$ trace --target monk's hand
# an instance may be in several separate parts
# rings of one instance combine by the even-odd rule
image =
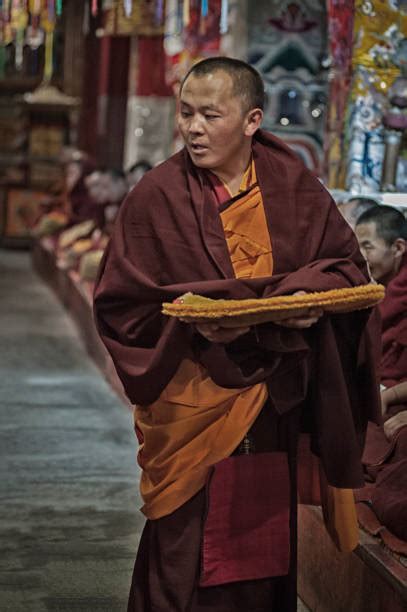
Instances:
[[[197,323],[195,326],[197,331],[208,340],[215,343],[227,343],[231,342],[236,339],[240,336],[249,332],[251,328],[247,327],[242,327],[226,328],[219,325],[215,323]]]
[[[407,410],[402,411],[389,419],[384,423],[384,431],[387,438],[390,439],[394,437],[401,428],[407,426]]]
[[[306,313],[298,316],[288,317],[290,318],[279,320],[274,322],[277,324],[285,327],[297,329],[304,329],[308,328],[317,323],[323,314],[323,309],[319,308],[310,308]],[[307,293],[304,291],[296,291],[293,295],[299,296],[304,295]]]
[[[391,403],[391,399],[392,399],[391,395],[393,392],[392,388],[388,388],[390,389],[385,389],[380,393],[381,401],[381,411],[383,416],[385,416]]]

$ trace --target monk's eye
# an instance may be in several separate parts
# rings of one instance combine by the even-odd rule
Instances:
[[[182,117],[186,118],[192,116],[192,113],[188,111],[184,110],[181,110],[181,113],[180,113]]]
[[[205,114],[205,118],[209,120],[213,120],[219,118],[219,116],[217,115],[209,114]]]

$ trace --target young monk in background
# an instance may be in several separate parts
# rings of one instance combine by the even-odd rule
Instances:
[[[397,537],[407,541],[407,339],[407,222],[403,214],[396,209],[388,206],[377,206],[367,211],[359,217],[355,230],[363,253],[367,260],[372,275],[375,280],[386,285],[386,296],[379,306],[382,320],[382,356],[380,366],[380,377],[383,389],[381,395],[384,427],[369,426],[364,457],[368,479],[373,482],[362,495],[362,501],[368,501],[377,518]],[[390,545],[394,547],[394,542],[390,539]]]
[[[382,384],[387,387],[407,379],[407,223],[403,214],[395,208],[388,206],[378,206],[370,209],[360,216],[356,225],[356,233],[362,253],[366,256],[373,279],[386,286],[386,296],[379,306],[382,319],[382,358],[380,368],[380,375]]]
[[[85,254],[98,251],[98,255],[93,257],[92,261],[98,257],[99,261],[106,246],[120,206],[127,192],[127,185],[124,172],[114,169],[103,169],[92,172],[86,179],[84,184],[95,206],[93,217],[75,225],[60,235],[58,246],[58,265],[62,268],[69,268],[80,267],[80,260]],[[88,266],[87,280],[90,280]],[[92,271],[96,266],[92,265]]]
[[[362,486],[361,448],[368,417],[379,419],[378,398],[370,336],[366,328],[369,311],[327,317],[315,309],[279,322],[230,329],[214,324],[189,324],[161,315],[162,303],[174,300],[189,290],[211,298],[256,298],[369,284],[369,277],[355,237],[321,184],[280,140],[260,129],[264,104],[264,85],[258,73],[244,62],[228,58],[211,58],[194,65],[181,85],[179,126],[186,148],[146,174],[124,201],[102,264],[95,292],[95,317],[101,337],[110,352],[129,399],[135,406],[135,425],[140,444],[141,488],[147,520],[137,556],[128,607],[129,612],[246,612],[250,611],[289,612],[296,610],[297,445],[300,431],[310,431],[314,451],[318,453],[329,484],[345,488]]]
[[[86,185],[87,178],[94,171],[95,167],[94,163],[85,153],[78,151],[73,151],[64,163],[64,189],[62,194],[57,198],[50,198],[47,206],[48,210],[39,220],[33,230],[33,234],[38,237],[54,235],[64,229],[90,219],[94,219],[98,217],[99,211],[96,203],[89,192]]]
[[[80,279],[90,282],[95,281],[99,265],[110,236],[113,230],[115,221],[120,207],[128,190],[127,180],[125,175],[122,171],[115,169],[108,169],[102,175],[102,179],[95,195],[96,201],[100,201],[103,206],[103,225],[95,230],[92,235],[90,247],[81,253],[78,263],[78,268]]]

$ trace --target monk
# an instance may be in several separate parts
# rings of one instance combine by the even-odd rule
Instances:
[[[362,518],[371,512],[390,533],[392,537],[385,539],[386,544],[398,553],[407,551],[407,543],[402,543],[398,540],[407,541],[406,517],[407,513],[407,481],[406,476],[407,454],[407,257],[406,249],[407,242],[407,221],[401,212],[391,206],[376,206],[363,213],[358,219],[355,230],[363,253],[369,265],[373,278],[386,286],[386,296],[379,306],[382,320],[382,356],[380,364],[381,393],[384,427],[369,425],[364,456],[367,478],[372,483],[358,496],[363,504],[368,502],[368,508],[364,508]],[[362,522],[368,530],[374,523]]]
[[[56,235],[67,228],[98,216],[98,208],[96,203],[90,195],[86,186],[86,180],[93,172],[95,168],[93,161],[83,152],[75,150],[64,162],[65,186],[65,192],[64,197],[55,198],[51,198],[48,204],[49,210],[39,220],[36,226],[33,230],[33,234],[38,237]]]
[[[115,229],[101,264],[94,297],[95,321],[129,398],[135,406],[135,426],[140,445],[142,510],[147,518],[137,555],[128,606],[129,612],[231,612],[244,611],[291,612],[296,610],[297,469],[299,432],[307,433],[328,484],[343,489],[363,486],[361,452],[368,419],[378,419],[380,409],[368,310],[328,317],[314,309],[279,322],[227,328],[214,324],[191,324],[161,315],[162,302],[171,302],[188,291],[212,298],[245,299],[352,287],[369,283],[367,268],[354,235],[325,189],[283,142],[260,128],[264,105],[264,85],[258,73],[243,61],[223,57],[206,59],[194,65],[181,83],[178,125],[185,143],[184,149],[147,173],[128,195],[118,214]]]
[[[407,222],[403,214],[395,208],[388,206],[375,206],[363,213],[358,219],[355,230],[361,249],[369,265],[372,276],[376,281],[386,286],[386,296],[379,306],[382,319],[382,357],[380,369],[381,383],[386,387],[394,385],[407,379],[407,255],[406,251],[407,243]]]
[[[58,267],[65,269],[78,268],[80,276],[87,280],[93,280],[99,263],[113,227],[118,210],[127,192],[127,185],[124,172],[114,169],[105,169],[92,172],[86,179],[86,186],[96,208],[93,217],[86,221],[71,227],[68,231],[61,234],[58,245]]]

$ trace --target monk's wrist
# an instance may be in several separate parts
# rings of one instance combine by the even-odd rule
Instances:
[[[392,387],[393,395],[393,399],[392,403],[400,403],[400,399],[397,392],[397,387],[395,386],[396,387]]]
[[[399,398],[395,387],[389,387],[382,392],[382,400],[386,403],[390,405],[394,404],[399,403],[400,399]]]

